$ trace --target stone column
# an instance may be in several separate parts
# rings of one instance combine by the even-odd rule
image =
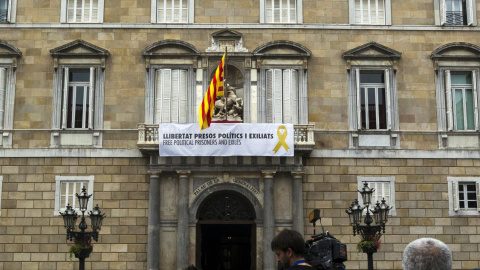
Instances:
[[[181,270],[187,268],[189,263],[189,255],[188,251],[189,245],[189,217],[188,200],[189,196],[188,191],[188,178],[191,171],[176,171],[179,176],[178,201],[177,222],[177,269]]]
[[[293,207],[292,209],[293,229],[299,232],[304,236],[304,222],[303,211],[304,213],[303,204],[303,179],[304,173],[300,171],[292,171],[291,173],[293,177],[292,182],[292,193]]]
[[[147,256],[147,270],[159,270],[160,242],[160,177],[160,171],[149,171],[148,173],[150,177],[149,194],[149,202],[148,225],[148,233]]]
[[[262,171],[263,175],[264,185],[264,216],[263,239],[263,270],[276,270],[275,256],[272,250],[271,252],[271,241],[273,240],[275,232],[274,200],[274,196],[273,179],[275,171]]]

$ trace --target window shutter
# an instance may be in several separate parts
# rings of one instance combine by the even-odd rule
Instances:
[[[95,83],[95,69],[96,68],[92,67],[90,69],[90,79],[89,92],[88,109],[89,107],[88,116],[88,127],[89,129],[93,129],[94,127],[93,123],[94,103]]]
[[[445,25],[446,21],[446,9],[445,0],[440,0],[439,14],[440,20],[440,25]]]
[[[187,123],[187,73],[188,75],[187,70],[180,70],[179,77],[179,111],[180,117],[179,122],[182,123]]]
[[[163,72],[163,92],[162,105],[161,118],[163,123],[171,123],[172,119],[171,120],[172,96],[172,70],[170,69],[164,69]]]
[[[283,99],[282,95],[283,89],[282,81],[283,73],[281,69],[275,69],[274,72],[274,88],[273,99],[274,119],[273,123],[282,123],[283,121]]]
[[[170,90],[171,96],[171,103],[170,107],[171,123],[178,123],[179,121],[179,94],[180,90],[179,83],[179,70],[172,70],[171,73],[171,92]]]
[[[299,71],[297,70],[292,70],[292,77],[291,81],[292,85],[291,90],[292,88],[291,107],[291,114],[292,124],[297,124],[299,123],[298,119],[299,117],[298,106],[299,86],[298,78],[299,76]]]
[[[456,181],[452,181],[451,184],[452,184],[452,188],[453,204],[453,209],[455,212],[459,211],[458,191],[458,182]]]
[[[475,25],[474,16],[474,11],[475,13],[473,2],[473,0],[466,0],[466,8],[467,20],[467,24],[470,26]]]
[[[446,108],[447,126],[447,130],[450,131],[453,129],[453,123],[452,106],[452,102],[451,85],[451,81],[450,70],[445,70],[445,86],[446,104]]]
[[[273,21],[273,7],[274,5],[273,1],[275,0],[264,0],[265,2],[265,22],[268,23],[272,23]]]
[[[477,90],[477,79],[476,70],[473,70],[472,73],[472,82],[474,105],[474,116],[475,126],[475,130],[479,130],[478,115],[478,109]]]
[[[476,187],[477,203],[477,211],[479,211],[480,213],[480,203],[479,205],[480,199],[480,182],[477,181],[476,183]]]
[[[274,81],[273,70],[269,69],[271,70],[266,70],[266,84],[267,110],[267,123],[273,123],[273,110],[274,112],[273,103],[273,83]]]
[[[12,6],[12,0],[7,0],[8,4],[7,9],[7,15],[6,22],[11,22],[11,18],[12,14],[11,16]]]
[[[154,119],[155,123],[162,123],[161,115],[162,109],[163,83],[163,70],[157,70],[156,73],[156,83],[155,102],[155,115]]]
[[[68,100],[68,94],[69,74],[69,68],[67,67],[63,69],[64,73],[63,88],[63,95],[62,114],[62,129],[65,129],[67,126],[67,120]]]
[[[6,68],[0,68],[0,129],[3,129],[4,127],[4,114],[5,102],[6,82]]]
[[[384,73],[385,79],[385,85],[386,105],[387,129],[390,130],[392,129],[392,115],[391,102],[390,95],[391,91],[390,82],[390,71],[389,69],[385,69],[385,75]]]
[[[179,5],[178,1],[180,1],[181,2],[183,0],[177,0],[177,1],[173,1],[172,8],[172,22],[181,22],[181,4]],[[176,6],[177,5],[179,6]]]
[[[290,69],[286,69],[288,70],[283,70],[283,106],[282,104],[283,112],[283,119],[284,120],[279,123],[292,123],[291,105],[292,85],[291,86],[292,73]],[[280,114],[280,119],[282,119],[281,116]],[[277,98],[278,100],[278,95]],[[277,120],[278,122],[278,117]]]
[[[354,74],[355,86],[357,101],[357,129],[359,129],[360,130],[362,126],[361,119],[361,101],[360,92],[361,94],[360,87],[360,70],[358,69],[354,69]]]

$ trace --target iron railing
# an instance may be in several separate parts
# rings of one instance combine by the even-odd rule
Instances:
[[[447,11],[446,14],[446,24],[449,25],[466,25],[466,20],[465,22],[466,17],[462,11]]]
[[[0,9],[0,23],[4,23],[7,22],[8,9]]]

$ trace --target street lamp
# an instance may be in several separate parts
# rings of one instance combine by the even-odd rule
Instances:
[[[89,212],[92,231],[84,231],[87,229],[87,225],[84,214],[87,209],[88,201],[92,195],[88,195],[84,186],[80,194],[76,193],[76,196],[79,202],[79,208],[82,213],[80,223],[78,227],[81,231],[76,231],[75,227],[78,216],[75,210],[68,204],[67,204],[65,212],[60,212],[64,221],[64,225],[67,231],[67,240],[74,241],[74,245],[77,245],[80,249],[75,251],[75,257],[79,258],[79,270],[85,270],[85,258],[88,258],[93,249],[91,242],[92,238],[96,241],[98,241],[98,235],[102,225],[102,221],[106,215],[102,213],[97,205],[94,210]]]
[[[385,225],[388,220],[388,214],[391,207],[387,205],[384,198],[382,199],[381,203],[377,202],[374,209],[370,209],[372,195],[375,190],[370,188],[367,182],[364,182],[364,186],[360,192],[365,207],[362,207],[356,198],[346,212],[349,215],[350,223],[353,229],[353,235],[359,234],[362,238],[362,242],[370,243],[370,245],[362,246],[363,253],[367,253],[368,263],[368,270],[373,270],[373,253],[377,252],[378,242],[383,232],[385,234]],[[366,207],[366,213],[364,221],[365,225],[360,225],[363,211]],[[374,222],[370,212],[372,212],[374,216],[376,225],[370,225]]]

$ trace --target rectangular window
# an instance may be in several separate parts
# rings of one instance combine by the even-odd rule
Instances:
[[[479,192],[480,182],[480,178],[468,177],[447,177],[448,184],[449,206],[449,216],[462,215],[480,215]]]
[[[466,1],[464,0],[445,0],[446,23],[448,25],[466,25],[467,23],[466,5]]]
[[[445,85],[447,124],[449,130],[478,130],[478,108],[476,82],[476,70],[470,71],[455,71],[445,70]]]
[[[55,215],[60,215],[58,214],[66,209],[67,204],[73,207],[77,211],[79,211],[78,204],[78,200],[76,194],[81,192],[83,187],[85,187],[88,194],[93,194],[93,190],[94,176],[56,176],[55,205]],[[93,195],[89,201],[87,207],[90,211],[93,207]]]
[[[390,102],[389,70],[380,71],[362,70],[356,69],[355,71],[357,94],[358,129],[371,130],[384,130],[391,129]]]
[[[71,23],[83,23],[98,22],[99,6],[98,0],[68,0],[67,14],[68,22]]]
[[[287,123],[298,124],[298,103],[299,77],[298,70],[294,69],[268,69],[266,72],[266,80],[267,122],[270,123]]]
[[[368,24],[385,25],[385,5],[384,0],[355,0],[355,24]]]
[[[78,69],[70,68],[64,68],[64,87],[63,98],[64,102],[63,107],[63,114],[62,127],[70,129],[93,129],[93,120],[92,116],[93,112],[93,102],[95,78],[95,68],[82,68]]]
[[[265,0],[265,23],[297,23],[297,0]]]
[[[380,204],[384,198],[386,203],[386,204],[392,207],[389,213],[391,215],[396,215],[395,200],[395,177],[360,177],[360,175],[357,179],[358,189],[361,190],[364,186],[364,182],[367,182],[370,188],[374,189],[374,192],[372,193],[371,206],[373,209],[378,201]],[[363,204],[360,193],[358,200]]]
[[[187,123],[187,77],[188,71],[183,69],[158,69],[156,72],[155,110],[155,123]]]
[[[360,84],[361,116],[362,129],[386,129],[386,110],[385,87],[385,78],[383,72],[360,72]]]
[[[158,0],[157,5],[157,23],[188,23],[188,0]]]
[[[476,25],[476,13],[475,0],[435,0],[435,6],[439,8],[440,25]],[[438,16],[436,19],[438,25]]]

